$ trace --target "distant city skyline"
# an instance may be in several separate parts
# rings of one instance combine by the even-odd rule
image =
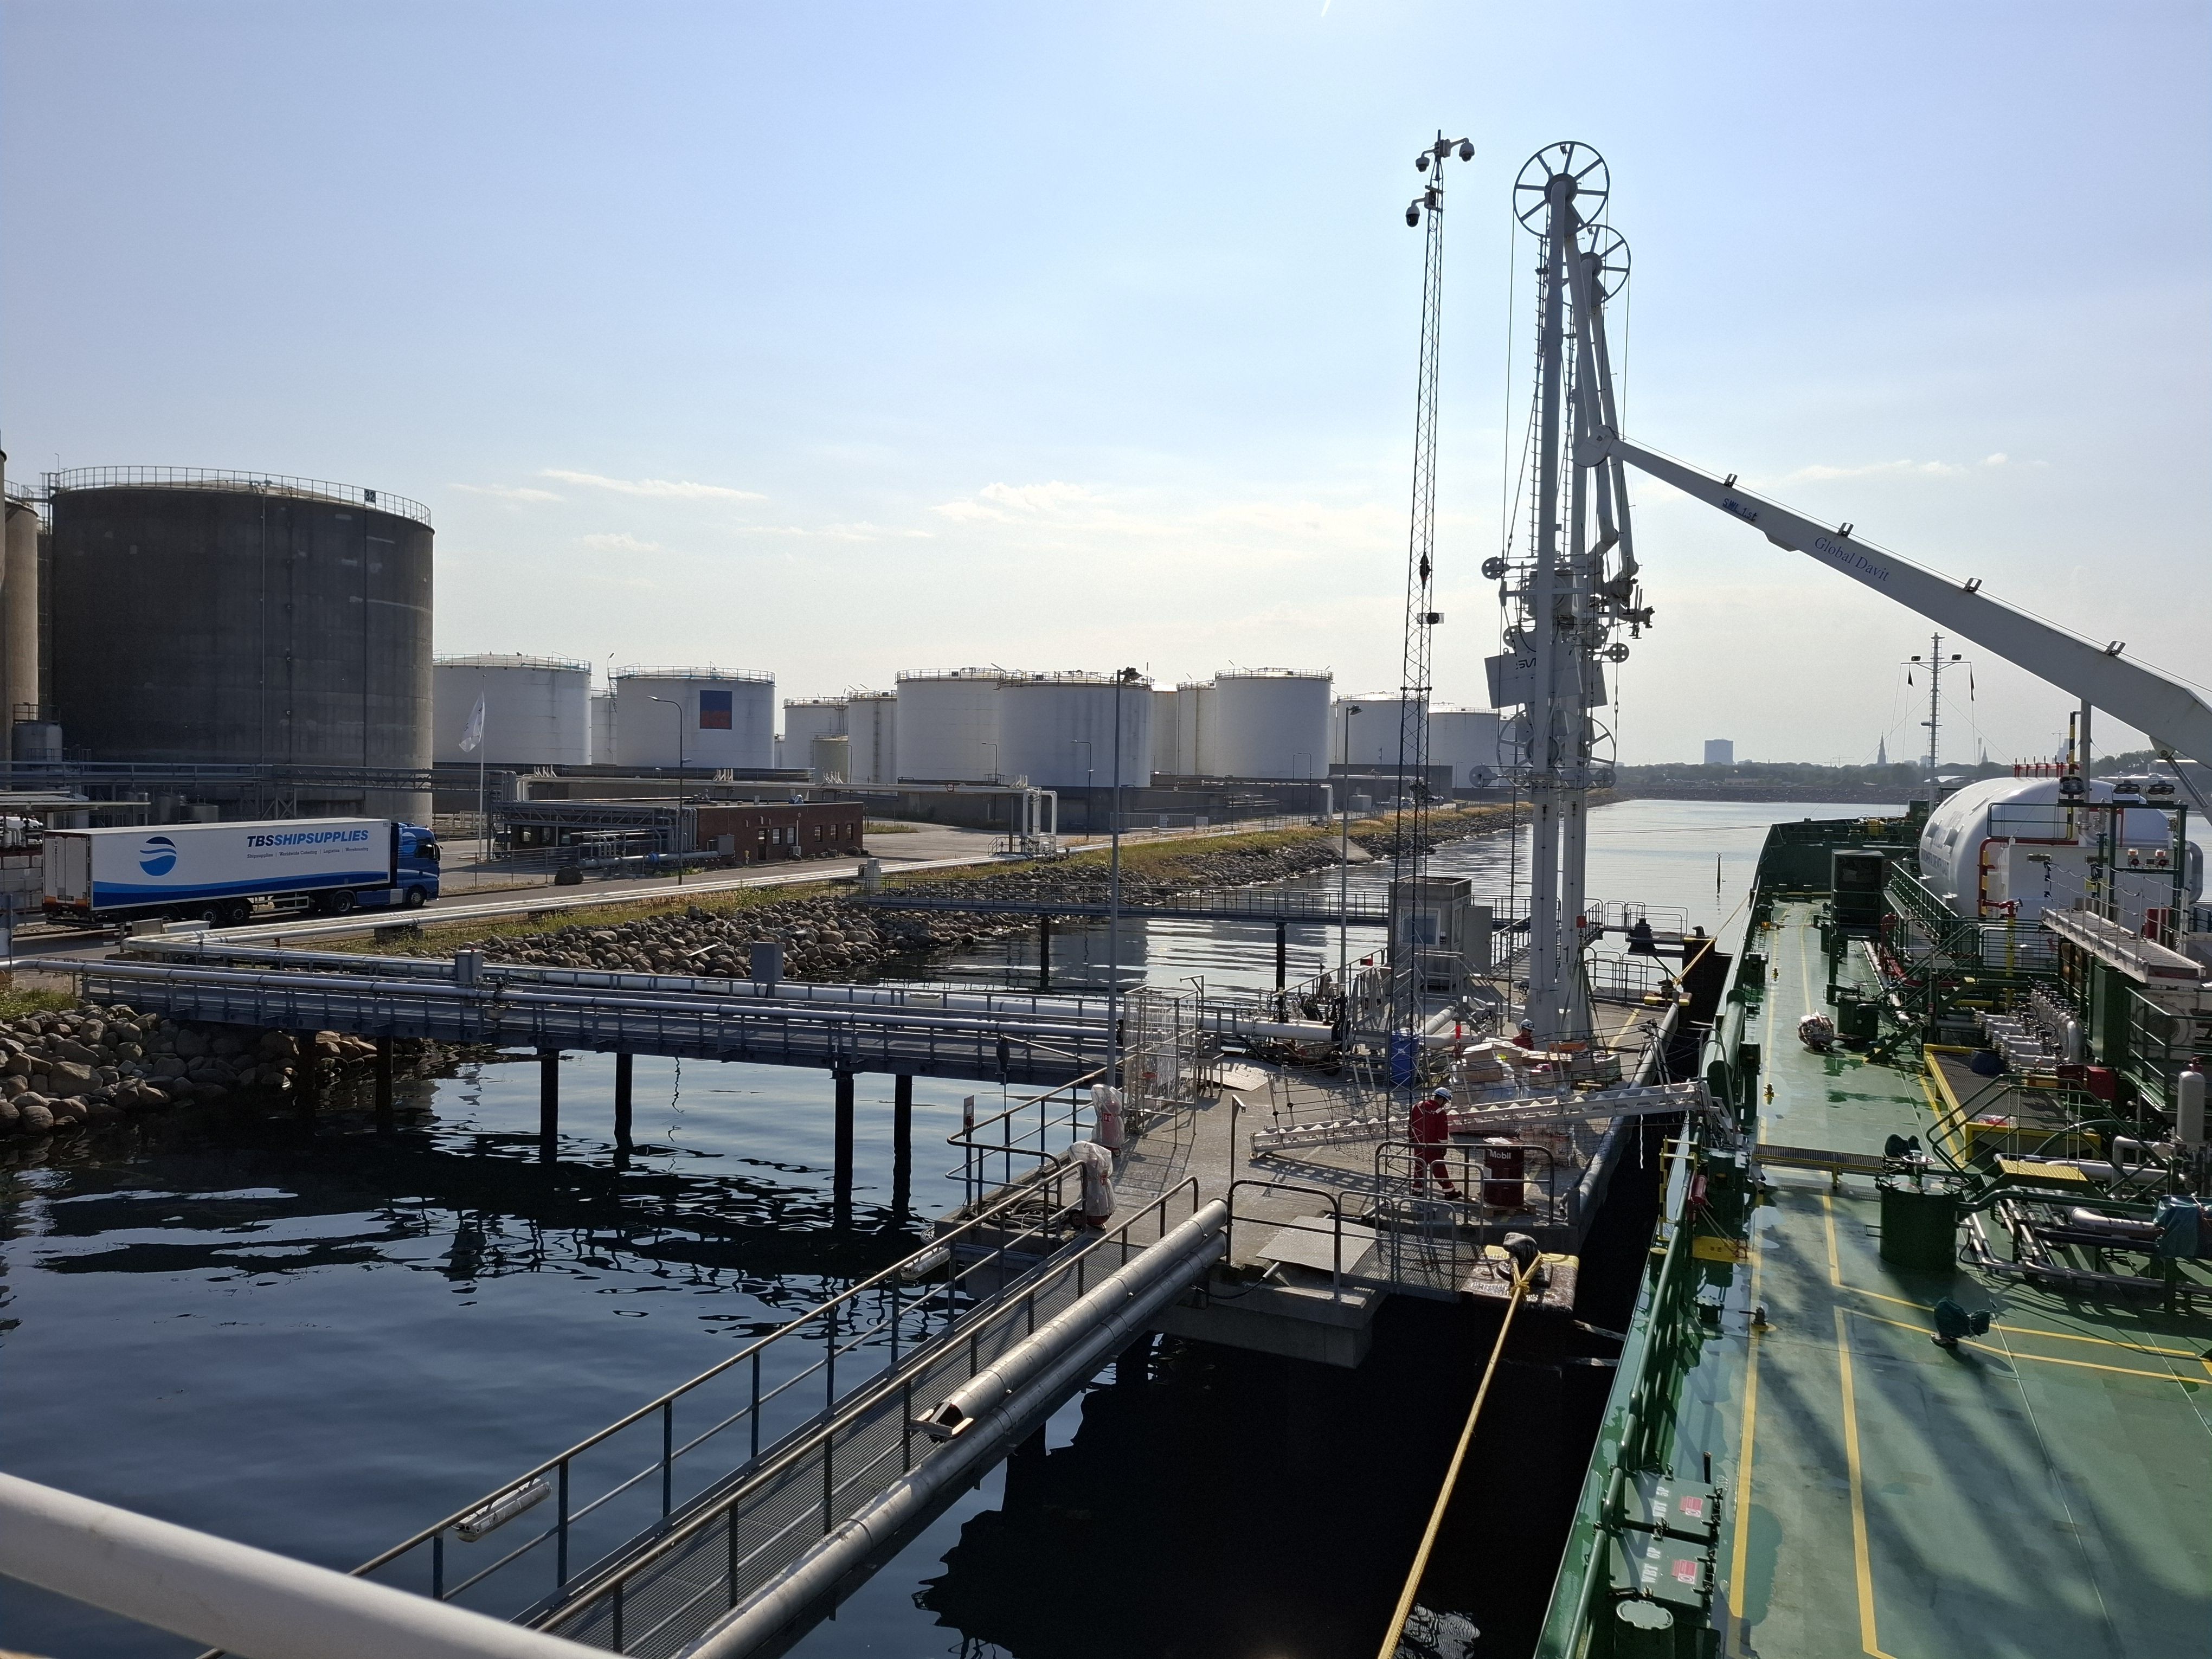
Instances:
[[[1514,173],[1540,144],[1573,136],[1603,151],[1636,276],[1618,311],[1625,427],[1643,440],[2168,668],[2191,673],[2212,623],[2199,494],[2212,433],[2212,26],[2203,6],[1592,6],[1578,11],[1572,77],[1534,72],[1560,53],[1554,13],[1488,4],[737,9],[710,4],[7,3],[0,14],[0,155],[13,212],[0,266],[0,434],[17,479],[62,465],[197,464],[340,478],[425,501],[438,523],[436,647],[770,671],[781,700],[887,684],[902,668],[1144,666],[1165,684],[1242,665],[1333,669],[1341,692],[1397,685],[1420,246],[1403,222],[1415,150],[1442,125],[1474,140],[1475,161],[1448,167],[1437,696],[1480,708],[1499,602],[1479,573],[1512,508],[1530,370],[1533,244],[1506,212]],[[1613,677],[1623,762],[1692,758],[1711,730],[1732,730],[1739,753],[1869,760],[1925,745],[1898,662],[1926,641],[1924,622],[1656,483],[1635,483],[1639,551],[1657,623]],[[1984,652],[1975,688],[1944,713],[1962,752],[2046,757],[2063,738],[2069,698]],[[1810,67],[1850,94],[1849,119],[1807,118]]]

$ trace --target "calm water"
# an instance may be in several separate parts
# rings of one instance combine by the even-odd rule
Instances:
[[[580,1054],[563,1063],[561,1163],[538,1163],[535,1061],[477,1066],[402,1096],[421,1111],[398,1135],[375,1137],[365,1121],[194,1115],[162,1123],[0,1170],[0,1465],[12,1473],[337,1567],[348,1567],[723,1356],[829,1291],[915,1249],[920,1226],[957,1198],[947,1147],[966,1093],[995,1110],[996,1089],[917,1079],[913,1191],[902,1209],[890,1172],[889,1079],[863,1077],[850,1224],[831,1212],[830,1079],[816,1073],[638,1059],[635,1152],[620,1160],[609,1138],[611,1060]],[[1076,1651],[1048,1633],[1086,1616],[993,1552],[1004,1476],[994,1474],[801,1644],[802,1655],[960,1653]],[[1276,1426],[1331,1420],[1273,1365],[1185,1361],[1148,1407],[1106,1391],[1073,1403],[1054,1421],[1051,1444],[1076,1450],[1119,1445],[1136,1419],[1170,1437],[1206,1421],[1213,1460],[1191,1478],[1116,1489],[1168,1534],[1246,1530],[1329,1540],[1342,1492],[1301,1503],[1279,1472],[1260,1475],[1267,1449],[1218,1428],[1223,1403],[1266,1392]],[[1712,929],[1740,902],[1770,818],[1844,816],[1853,808],[1636,801],[1603,809],[1591,821],[1591,892],[1677,907]],[[1180,1583],[1177,1620],[1129,1626],[1124,1651],[1322,1653],[1343,1650],[1343,1632],[1304,1603],[1312,1581],[1298,1546],[1274,1556],[1281,1577],[1241,1612],[1205,1608],[1205,1582]],[[1125,939],[1123,957],[1152,982],[1273,983],[1272,931],[1155,922]],[[196,1650],[0,1580],[0,1642],[70,1659],[147,1659]],[[1516,854],[1503,837],[1449,848],[1431,865],[1503,897]],[[1426,1431],[1382,1440],[1369,1462],[1414,1493],[1429,1480]],[[1411,1545],[1365,1522],[1338,1537],[1389,1589]],[[1064,985],[1103,974],[1103,930],[1060,934],[1054,976]],[[1293,977],[1334,965],[1334,930],[1292,929]],[[965,964],[975,973],[1033,975],[1019,942]],[[1353,891],[1373,890],[1385,872],[1360,867]]]

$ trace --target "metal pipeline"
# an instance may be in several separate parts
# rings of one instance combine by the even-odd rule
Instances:
[[[464,1609],[161,1521],[12,1476],[0,1475],[0,1572],[138,1622],[251,1659],[582,1659],[602,1651]]]
[[[951,1443],[826,1537],[682,1655],[682,1659],[740,1659],[787,1632],[847,1583],[864,1576],[893,1555],[910,1528],[927,1521],[937,1502],[970,1486],[1057,1407],[1063,1395],[1095,1373],[1224,1252],[1228,1206],[1216,1200],[1026,1340],[924,1419],[924,1426],[963,1397],[977,1408],[951,1427]]]

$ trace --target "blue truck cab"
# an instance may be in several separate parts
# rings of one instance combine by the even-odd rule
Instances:
[[[434,830],[428,827],[402,823],[396,825],[395,884],[389,889],[372,890],[357,894],[357,902],[366,908],[388,905],[415,909],[440,896],[441,848]]]

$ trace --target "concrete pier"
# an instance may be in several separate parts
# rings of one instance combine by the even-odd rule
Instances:
[[[539,1051],[540,1072],[539,1133],[541,1160],[550,1162],[555,1158],[557,1144],[559,1117],[559,1076],[560,1050],[542,1048]]]

